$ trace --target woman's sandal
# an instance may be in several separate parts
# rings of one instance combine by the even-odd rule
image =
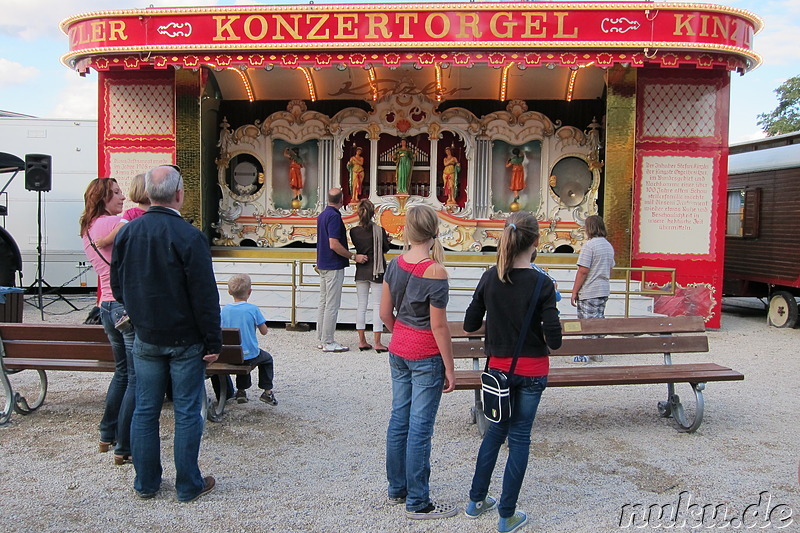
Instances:
[[[370,350],[374,347],[370,345],[366,345],[368,346],[359,346],[359,350],[361,351],[365,351]]]
[[[100,454],[101,453],[105,453],[109,451],[111,447],[115,445],[116,443],[112,441],[113,442],[108,442],[100,440],[98,446]]]

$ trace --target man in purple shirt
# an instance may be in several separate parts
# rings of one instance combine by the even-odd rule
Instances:
[[[317,217],[317,267],[320,277],[320,296],[318,308],[317,331],[319,342],[318,348],[325,352],[340,352],[349,351],[348,347],[341,345],[333,340],[336,328],[344,278],[344,270],[351,260],[361,263],[367,262],[367,256],[349,251],[347,247],[347,235],[340,211],[343,204],[343,194],[341,189],[333,188],[328,191],[326,209]]]

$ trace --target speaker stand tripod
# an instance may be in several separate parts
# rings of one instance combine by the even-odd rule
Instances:
[[[38,304],[36,306],[40,311],[42,320],[44,320],[44,308],[58,300],[63,300],[76,311],[79,309],[61,294],[53,291],[52,287],[48,282],[43,279],[43,274],[42,261],[43,257],[42,250],[42,191],[38,190],[38,197],[37,226],[38,235],[37,246],[37,279],[27,288],[31,290],[35,287],[37,288]],[[53,294],[57,297],[46,304],[43,303],[43,285],[48,288],[48,294]]]

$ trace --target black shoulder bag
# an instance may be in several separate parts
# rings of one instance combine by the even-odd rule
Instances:
[[[481,375],[481,391],[484,415],[490,421],[496,423],[506,421],[511,417],[510,391],[508,383],[509,376],[513,375],[516,364],[526,338],[535,309],[537,305],[543,282],[545,276],[538,272],[537,283],[526,315],[522,323],[521,330],[514,352],[512,362],[508,374],[496,369],[489,369],[489,357],[487,357],[484,371]]]

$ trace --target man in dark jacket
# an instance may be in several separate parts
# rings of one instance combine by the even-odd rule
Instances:
[[[220,308],[208,241],[204,235],[181,217],[179,210],[184,200],[183,180],[177,167],[165,165],[150,170],[146,176],[146,190],[153,206],[143,215],[122,227],[115,240],[111,269],[111,285],[115,299],[125,306],[136,332],[133,354],[137,372],[136,405],[131,428],[132,455],[136,474],[134,487],[140,498],[152,498],[160,488],[162,477],[159,430],[159,419],[167,384],[171,380],[175,421],[174,448],[177,498],[181,501],[192,501],[211,491],[215,484],[214,478],[200,474],[198,457],[204,422],[201,416],[201,406],[205,399],[205,364],[216,360],[221,349]]]

